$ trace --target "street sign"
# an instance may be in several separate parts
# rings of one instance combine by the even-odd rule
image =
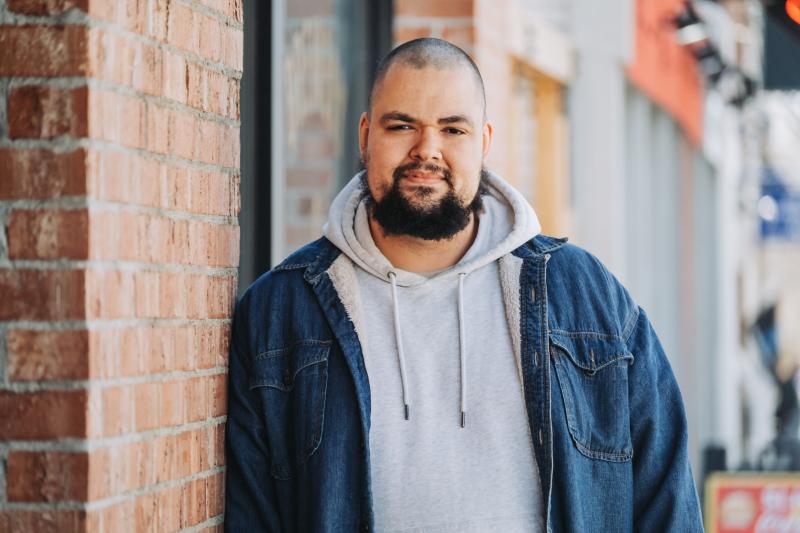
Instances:
[[[762,240],[776,240],[800,242],[800,189],[792,186],[781,180],[777,174],[771,169],[767,168],[765,172],[765,177],[761,187],[761,194],[758,204],[758,212],[760,219],[760,232]]]

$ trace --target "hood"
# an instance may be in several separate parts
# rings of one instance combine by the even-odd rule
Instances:
[[[537,235],[540,230],[539,222],[533,210],[522,195],[495,174],[488,173],[487,192],[484,197],[484,211],[478,216],[478,230],[475,239],[464,257],[455,265],[432,275],[427,275],[404,271],[394,268],[376,246],[370,232],[366,207],[362,192],[360,172],[347,185],[334,200],[330,209],[329,220],[323,228],[323,234],[360,268],[390,285],[393,310],[393,326],[402,390],[405,419],[409,419],[412,402],[405,361],[402,326],[398,302],[399,294],[398,287],[414,287],[428,283],[433,286],[440,281],[447,282],[451,277],[458,287],[457,298],[461,404],[461,428],[465,427],[467,406],[466,339],[465,335],[464,288],[465,278],[472,272],[504,256]]]
[[[352,178],[336,197],[330,207],[328,220],[323,227],[323,234],[327,238],[363,270],[385,281],[390,282],[390,273],[395,273],[397,286],[414,286],[445,277],[469,273],[502,257],[536,236],[541,229],[537,216],[525,198],[509,184],[497,175],[489,171],[487,182],[488,193],[484,197],[484,211],[478,216],[479,225],[475,241],[459,263],[432,276],[403,271],[394,268],[376,246],[370,233],[365,202],[362,193],[361,181],[362,171]]]

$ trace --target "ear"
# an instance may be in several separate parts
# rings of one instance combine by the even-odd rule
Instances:
[[[488,121],[484,123],[482,134],[482,152],[484,160],[488,155],[489,151],[491,147],[493,131],[493,127],[492,123]]]
[[[366,160],[365,155],[367,147],[367,142],[369,131],[369,117],[367,112],[363,112],[360,117],[359,124],[359,146],[361,159],[365,161]]]

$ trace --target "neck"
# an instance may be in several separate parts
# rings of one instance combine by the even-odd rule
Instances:
[[[379,223],[370,215],[369,220],[370,229],[373,240],[378,248],[394,267],[405,271],[421,273],[442,270],[455,265],[466,253],[472,244],[477,233],[478,223],[474,215],[471,214],[469,222],[466,227],[450,239],[434,241],[417,238],[405,235],[386,235]]]

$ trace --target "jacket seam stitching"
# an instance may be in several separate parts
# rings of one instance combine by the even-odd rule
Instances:
[[[636,305],[631,315],[626,322],[623,332],[622,339],[627,345],[629,341],[634,329],[640,313],[640,308]]]
[[[550,332],[554,334],[571,338],[579,338],[585,336],[592,336],[610,340],[618,340],[623,341],[624,339],[620,335],[593,331],[573,331],[557,329],[550,329]]]

